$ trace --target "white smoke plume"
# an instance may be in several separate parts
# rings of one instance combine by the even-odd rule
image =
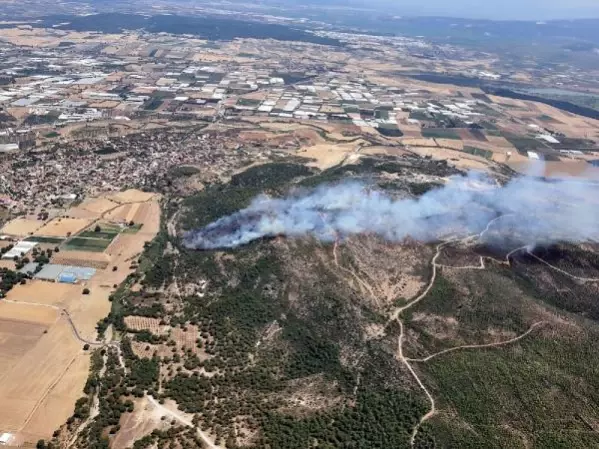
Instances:
[[[247,208],[220,219],[201,229],[189,231],[184,236],[184,243],[187,248],[202,249],[233,248],[262,238],[283,235],[290,237],[312,236],[322,241],[330,241],[361,233],[375,234],[391,242],[398,242],[408,238],[424,242],[436,241],[448,236],[464,236],[481,232],[493,221],[485,235],[486,242],[500,245],[506,242],[535,245],[565,241],[574,243],[599,240],[599,202],[598,189],[592,184],[570,180],[549,182],[533,177],[516,178],[503,187],[491,183],[478,174],[472,173],[465,176],[454,177],[444,186],[430,191],[418,198],[397,198],[362,183],[349,181],[331,185],[323,185],[311,190],[299,190],[284,198],[272,198],[264,195],[256,197]]]

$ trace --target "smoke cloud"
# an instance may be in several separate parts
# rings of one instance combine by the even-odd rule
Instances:
[[[483,237],[487,243],[499,245],[511,244],[536,245],[565,241],[574,243],[599,240],[599,202],[596,188],[591,184],[571,180],[548,182],[532,177],[519,177],[501,188],[476,172],[454,178],[444,186],[430,191],[418,198],[397,198],[363,183],[349,181],[331,185],[323,185],[311,190],[298,190],[283,198],[273,198],[263,195],[256,197],[248,207],[200,229],[187,232],[184,236],[184,243],[187,248],[202,249],[233,248],[262,238],[283,235],[290,237],[311,236],[322,241],[329,241],[363,233],[375,234],[391,242],[398,242],[408,238],[424,242],[433,242],[450,236],[459,237],[484,232]]]

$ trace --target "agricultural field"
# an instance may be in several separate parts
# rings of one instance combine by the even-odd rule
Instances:
[[[64,245],[63,249],[66,251],[75,251],[102,252],[110,245],[111,241],[106,239],[98,238],[99,239],[91,238],[76,237],[71,239]]]
[[[33,237],[28,237],[23,240],[28,241],[37,242],[41,244],[55,245],[59,245],[63,243],[65,239],[57,237],[51,237],[31,236]]]
[[[451,139],[460,140],[461,138],[455,130],[442,128],[422,128],[422,134],[423,138]]]
[[[120,203],[140,203],[147,202],[151,200],[156,197],[156,194],[133,189],[130,189],[113,195],[108,198],[111,200]]]
[[[123,319],[127,328],[135,331],[139,331],[146,330],[156,335],[162,335],[165,326],[160,325],[160,319],[156,318],[147,317],[141,316],[128,316]]]
[[[466,146],[463,151],[469,154],[482,157],[489,160],[493,158],[493,152],[491,151],[485,150],[475,147]]]
[[[67,320],[54,308],[22,303],[0,303],[0,359],[2,359],[0,374],[0,400],[4,405],[0,411],[0,430],[14,433],[23,440],[33,443],[40,438],[45,438],[71,414],[75,401],[79,396],[88,372],[88,357],[81,349],[82,345],[73,337],[73,332]]]
[[[44,225],[44,221],[22,218],[16,218],[4,225],[0,231],[1,234],[5,234],[20,237],[25,237],[30,235],[34,233]]]
[[[26,303],[41,304],[55,306],[67,305],[73,297],[77,297],[81,292],[81,287],[77,285],[50,282],[42,280],[32,280],[23,285],[16,285],[7,295],[7,299],[13,301],[20,303]]]
[[[83,209],[99,215],[103,214],[117,206],[119,204],[106,198],[101,197],[99,198],[92,198],[85,201],[78,206],[81,209]]]
[[[80,398],[90,369],[90,352],[83,349],[84,344],[79,338],[94,342],[97,336],[96,324],[110,312],[109,296],[114,292],[114,286],[121,284],[129,274],[136,270],[131,267],[131,258],[143,251],[144,243],[153,239],[158,232],[160,221],[160,207],[154,200],[135,209],[140,224],[131,232],[121,236],[122,226],[101,220],[79,234],[68,238],[60,244],[68,232],[77,233],[90,224],[90,219],[68,219],[54,220],[45,226],[44,232],[51,237],[32,237],[33,240],[44,241],[44,245],[60,245],[60,251],[53,255],[51,262],[77,266],[91,266],[99,269],[90,280],[75,285],[33,280],[14,287],[0,304],[0,402],[6,405],[0,409],[0,432],[14,433],[12,444],[34,445],[40,439],[49,440],[56,429],[60,428],[73,413],[76,400]],[[105,210],[113,205],[102,201],[88,201],[87,206],[96,205],[98,210]],[[118,243],[109,255],[103,252],[112,242]]]
[[[60,218],[60,217],[52,220],[39,229],[34,234],[35,236],[54,237],[65,238],[77,233],[91,224],[91,220],[82,218]]]

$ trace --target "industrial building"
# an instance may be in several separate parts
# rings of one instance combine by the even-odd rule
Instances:
[[[24,241],[20,241],[12,248],[3,255],[1,259],[13,259],[15,256],[20,257],[26,254],[39,244],[36,242]]]
[[[68,283],[73,284],[83,281],[88,281],[95,275],[96,270],[92,268],[70,266],[55,264],[47,264],[35,275],[35,279],[45,280],[52,282]]]

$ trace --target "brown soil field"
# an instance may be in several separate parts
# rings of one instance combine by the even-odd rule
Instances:
[[[108,315],[110,311],[110,302],[108,299],[113,290],[112,285],[102,285],[102,281],[96,275],[90,283],[86,284],[90,291],[90,295],[79,295],[77,300],[70,302],[68,309],[71,317],[81,337],[87,340],[96,340],[97,332],[96,326],[98,321]]]
[[[202,360],[207,360],[212,357],[205,352],[203,348],[198,348],[196,340],[200,337],[198,330],[192,326],[188,326],[186,332],[179,328],[171,329],[170,339],[176,342],[176,346],[169,346],[163,343],[159,344],[149,344],[144,342],[132,341],[132,348],[135,354],[140,357],[150,357],[155,353],[160,357],[170,357],[176,353],[181,355],[186,351],[190,350]]]
[[[132,221],[137,224],[142,224],[146,221],[151,210],[150,203],[143,202],[141,203],[125,204],[116,208],[107,214],[106,213],[106,218],[113,221],[128,223]]]
[[[137,224],[144,224],[149,221],[152,221],[153,217],[156,213],[156,207],[153,205],[156,203],[141,203],[129,220]]]
[[[56,218],[34,233],[39,236],[60,237],[66,237],[69,235],[75,234],[82,230],[90,224],[92,220],[81,218]]]
[[[422,138],[422,134],[420,129],[419,127],[415,127],[412,129],[408,129],[403,125],[402,124],[401,129],[404,135],[404,139],[418,139]]]
[[[37,436],[37,438],[32,438],[31,441],[36,441],[40,438],[45,437],[52,434],[54,430],[60,427],[73,412],[75,403],[82,395],[83,385],[89,373],[90,358],[88,354],[79,353],[67,368],[59,382],[49,391],[47,395],[30,418],[23,431],[27,435]]]
[[[85,219],[92,221],[98,218],[98,214],[85,209],[83,209],[78,206],[69,209],[65,212],[65,216],[70,218]]]
[[[19,304],[6,301],[0,301],[0,320],[8,320],[28,322],[42,325],[49,326],[56,322],[58,315],[58,311],[52,308],[27,304]]]
[[[271,139],[280,137],[281,136],[276,134],[263,131],[244,131],[239,134],[238,138],[245,142],[264,142]]]
[[[435,139],[436,143],[441,147],[459,151],[463,150],[464,146],[463,142],[461,140],[449,139]]]
[[[470,140],[472,140],[478,142],[486,142],[487,140],[484,134],[482,133],[478,136],[472,133],[467,129],[456,129],[455,131],[460,137],[463,141]]]
[[[149,193],[134,189],[131,189],[126,191],[117,193],[108,198],[114,201],[121,203],[144,202],[150,200],[156,196],[154,193]]]
[[[74,298],[78,297],[81,293],[81,286],[68,284],[50,282],[39,280],[32,280],[24,285],[16,285],[7,295],[7,299],[19,302],[28,303],[49,304],[47,305],[65,304]]]
[[[16,263],[12,260],[2,259],[4,260],[0,260],[0,268],[7,268],[11,270],[15,271],[16,267]]]
[[[409,152],[400,148],[395,147],[375,146],[366,147],[361,149],[359,154],[364,155],[376,155],[380,154],[387,155],[399,156],[403,154],[410,154]]]
[[[489,166],[489,162],[483,158],[458,151],[435,147],[432,148],[428,147],[412,147],[411,150],[415,153],[423,157],[429,156],[436,160],[447,160],[449,164],[461,169],[470,170],[487,170]]]
[[[4,376],[16,363],[23,354],[32,348],[43,334],[48,326],[43,324],[31,323],[7,319],[0,319],[0,381]]]
[[[174,347],[170,347],[164,344],[160,344],[156,345],[150,344],[144,342],[132,341],[131,344],[133,352],[139,357],[152,357],[155,352],[159,357],[172,357],[175,353],[173,351]]]
[[[436,147],[437,145],[435,139],[429,138],[422,138],[420,139],[402,139],[401,141],[404,145],[422,147]]]
[[[117,203],[106,198],[99,197],[101,198],[91,198],[83,202],[78,208],[84,209],[97,214],[101,214],[119,205]]]
[[[171,339],[175,341],[178,347],[195,350],[197,349],[197,345],[196,341],[199,337],[199,332],[197,326],[187,325],[186,327],[186,331],[179,327],[173,328],[171,331]]]
[[[306,165],[317,167],[322,170],[326,169],[339,164],[352,154],[357,154],[356,152],[362,142],[360,141],[350,144],[321,144],[301,149],[296,153],[298,156],[313,159],[315,160],[310,162]]]
[[[107,267],[110,262],[110,258],[106,254],[97,252],[71,251],[64,251],[64,250],[52,257],[52,262],[56,264],[71,265],[96,268],[99,269],[103,269]]]
[[[102,101],[90,104],[90,108],[95,108],[112,109],[120,105],[120,102],[116,101]]]
[[[539,112],[539,116],[544,114],[550,116],[551,118],[560,123],[551,123],[550,128],[563,133],[572,138],[591,138],[595,137],[599,128],[599,121],[593,119],[575,115],[560,110],[548,105],[542,104],[535,104]],[[541,121],[537,121],[538,126],[547,126],[547,124]]]
[[[17,236],[21,237],[25,237],[32,234],[44,225],[43,221],[27,219],[23,218],[17,218],[13,220],[4,225],[4,227],[0,231],[1,234],[5,234]]]
[[[107,213],[105,216],[106,219],[117,222],[126,222],[130,211],[135,207],[135,210],[138,206],[138,202],[134,204],[124,204]]]
[[[65,319],[61,319],[45,334],[38,340],[34,347],[27,351],[13,367],[4,375],[0,384],[0,402],[4,405],[0,410],[0,428],[10,431],[22,431],[28,425],[40,406],[47,398],[50,392],[59,384],[81,349],[81,345],[73,337],[71,327]],[[69,400],[54,404],[53,413],[58,424],[64,422],[72,412],[74,402]],[[81,373],[77,383],[71,378],[68,385],[81,391],[85,382],[87,373]],[[28,433],[44,435],[47,439],[50,435],[29,426]]]

